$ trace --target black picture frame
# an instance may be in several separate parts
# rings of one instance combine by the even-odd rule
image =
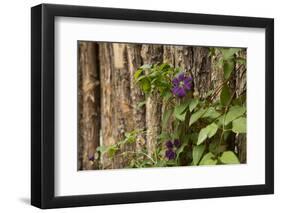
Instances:
[[[95,7],[42,4],[31,8],[31,11],[31,113],[31,204],[37,207],[45,209],[50,208],[70,207],[113,204],[147,202],[177,200],[187,199],[210,198],[267,194],[274,194],[274,20],[269,18],[262,18],[201,14],[155,11],[119,9]],[[155,191],[104,194],[64,196],[56,197],[54,194],[55,184],[54,180],[55,174],[54,168],[55,130],[55,108],[54,61],[55,57],[54,36],[54,21],[57,16],[69,17],[92,18],[154,22],[192,24],[226,26],[231,26],[255,28],[264,28],[266,33],[265,66],[266,79],[265,77],[266,100],[265,113],[266,117],[265,140],[265,184],[257,185],[235,186],[231,186],[208,188]]]

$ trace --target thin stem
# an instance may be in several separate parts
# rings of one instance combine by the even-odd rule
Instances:
[[[223,138],[224,132],[229,131],[225,129],[225,120],[226,114],[228,110],[233,98],[234,98],[235,94],[235,90],[232,95],[225,108],[224,113],[222,128],[222,131],[219,143],[217,149],[217,153],[219,150],[218,151],[219,147],[221,144]]]
[[[138,154],[142,154],[149,158],[154,164],[158,163],[151,157],[145,153],[140,151],[141,152],[127,151],[127,153]]]
[[[224,81],[219,85],[210,98],[210,101],[212,101],[215,97],[222,89],[224,85],[225,84],[230,80],[228,79]]]

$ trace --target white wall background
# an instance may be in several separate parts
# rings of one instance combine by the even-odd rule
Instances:
[[[10,0],[1,2],[0,13],[0,74],[0,95],[1,99],[0,108],[0,164],[1,168],[0,179],[0,212],[38,212],[41,211],[29,205],[30,189],[30,7],[43,2],[35,0],[23,1]],[[124,212],[147,212],[151,211],[158,212],[224,212],[233,213],[242,212],[267,211],[276,212],[281,206],[281,146],[278,142],[281,138],[279,134],[281,126],[280,114],[281,104],[280,85],[281,76],[280,72],[281,64],[278,59],[281,55],[281,47],[280,43],[281,33],[281,18],[280,7],[277,0],[257,1],[234,0],[226,2],[225,0],[191,0],[154,1],[148,0],[125,0],[121,1],[107,0],[62,0],[54,1],[45,0],[44,3],[77,4],[93,6],[116,7],[142,9],[161,10],[202,13],[251,16],[268,17],[275,18],[275,116],[275,195],[241,197],[231,198],[208,199],[187,201],[159,202],[155,203],[117,205],[50,210],[50,212]]]

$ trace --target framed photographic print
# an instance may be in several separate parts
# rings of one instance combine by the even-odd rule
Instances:
[[[189,199],[269,194],[274,192],[274,19],[216,15],[74,6],[42,4],[31,8],[32,65],[31,69],[32,83],[31,198],[32,205],[42,208],[52,208]]]

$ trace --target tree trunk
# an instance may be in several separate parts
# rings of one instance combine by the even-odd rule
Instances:
[[[146,104],[146,127],[147,131],[146,138],[146,143],[147,147],[148,155],[152,156],[154,152],[156,147],[157,137],[160,134],[161,130],[161,123],[162,105],[162,101],[159,94],[155,92],[154,92],[153,96],[149,96],[147,99]],[[144,65],[145,64],[151,64],[162,63],[163,57],[163,45],[142,45],[141,55],[143,60]]]
[[[145,97],[139,87],[135,84],[134,79],[134,74],[137,70],[142,64],[141,51],[141,45],[135,44],[127,44],[127,52],[128,68],[130,75],[130,84],[131,96],[133,112],[133,116],[134,128],[140,130],[145,130],[146,126],[146,122],[145,115],[146,111],[145,109],[145,105],[141,106],[138,104],[145,101]],[[145,144],[145,138],[146,140],[145,134],[141,134],[137,136],[136,150],[140,150]]]
[[[114,104],[112,100],[114,94],[113,83],[113,64],[112,59],[113,51],[111,43],[99,43],[99,62],[100,70],[101,92],[101,131],[102,135],[101,140],[101,145],[106,146],[115,144],[115,139],[113,133],[114,124],[113,119],[113,114]],[[103,155],[101,159],[101,164],[103,169],[111,168],[113,167],[111,159],[107,155]]]
[[[134,84],[133,77],[134,73],[142,63],[140,52],[142,46],[133,44],[106,43],[100,43],[100,58],[102,90],[102,136],[103,145],[110,145],[115,144],[119,141],[124,139],[125,133],[136,129],[140,129],[144,130],[146,126],[145,117],[145,108],[138,107],[138,103],[144,100],[144,95],[138,87]],[[102,162],[104,168],[123,168],[127,163],[125,159],[119,154],[126,150],[135,151],[135,144],[131,145],[122,146],[115,156],[112,160],[106,155],[103,157]],[[137,139],[139,149],[141,144],[145,142],[145,135],[140,135]]]
[[[130,92],[131,82],[130,72],[128,71],[127,52],[126,44],[112,43],[113,49],[113,74],[112,72],[113,78],[113,88],[114,93],[112,97],[112,101],[114,104],[113,113],[114,121],[113,119],[114,124],[113,128],[113,135],[116,141],[117,142],[124,139],[125,133],[134,130],[134,119],[129,119],[132,114],[133,110],[132,108]],[[128,145],[121,147],[121,150],[116,153],[116,157],[114,159],[114,163],[113,168],[123,168],[126,163],[120,153],[126,150],[130,150],[133,148]]]
[[[175,59],[176,61],[175,55],[175,51],[176,47],[171,45],[164,45],[163,48],[163,63],[166,63],[172,65],[174,68],[175,66]],[[162,132],[169,132],[171,133],[173,131],[172,118],[171,116],[170,118],[165,126],[162,126]],[[162,106],[162,118],[164,114],[164,113],[168,108],[168,104],[163,101]]]
[[[99,74],[97,66],[97,44],[90,42],[79,42],[79,49],[80,53],[79,64],[80,75],[79,94],[79,106],[80,110],[79,119],[79,139],[82,141],[79,145],[79,162],[78,168],[81,169],[86,170],[95,168],[96,166],[93,162],[97,146],[99,146],[100,128],[100,95]]]
[[[205,97],[205,96],[210,89],[212,89],[212,84],[211,77],[212,75],[211,60],[209,56],[209,51],[207,47],[193,47],[191,52],[192,58],[192,62],[191,71],[193,78],[195,95],[199,94],[199,97]],[[213,74],[215,75],[218,73],[214,72]]]

